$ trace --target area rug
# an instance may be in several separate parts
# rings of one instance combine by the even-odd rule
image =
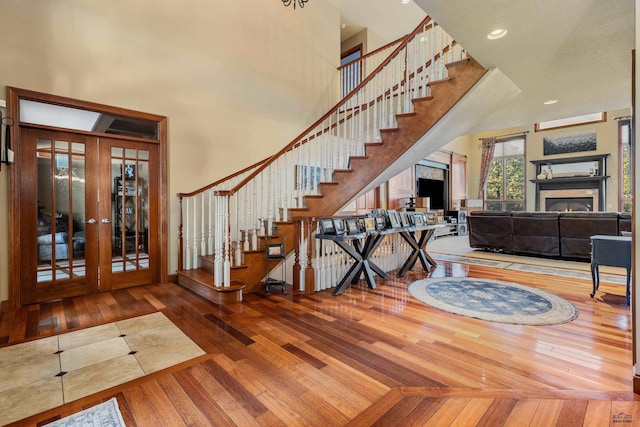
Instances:
[[[105,402],[51,423],[45,425],[48,427],[78,427],[82,426],[103,427],[125,427],[125,425],[116,398],[112,398]]]
[[[455,314],[495,322],[522,325],[551,325],[569,322],[578,317],[578,310],[572,303],[560,297],[538,289],[513,283],[483,279],[448,277],[450,278],[430,278],[417,281],[411,284],[408,289],[412,296],[424,303],[431,306]]]

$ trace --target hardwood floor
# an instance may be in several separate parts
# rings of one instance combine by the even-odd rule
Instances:
[[[630,313],[624,297],[624,287],[603,284],[595,300],[589,297],[591,282],[443,262],[428,275],[481,277],[516,282],[544,289],[572,301],[581,313],[574,322],[552,326],[520,326],[486,322],[437,311],[411,298],[406,290],[409,283],[427,275],[414,269],[405,278],[393,277],[372,291],[361,282],[336,298],[328,291],[310,295],[246,294],[241,305],[217,306],[174,284],[154,285],[32,306],[3,313],[0,322],[0,345],[7,345],[161,310],[208,354],[201,357],[25,419],[19,425],[41,425],[116,396],[127,426],[230,425],[315,425],[319,426],[362,425],[490,425],[636,425],[640,400],[632,392]]]

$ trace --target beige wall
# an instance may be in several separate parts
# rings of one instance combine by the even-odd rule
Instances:
[[[340,12],[333,2],[309,2],[304,9],[285,8],[279,0],[245,2],[225,1],[206,2],[194,0],[174,1],[114,0],[106,2],[97,0],[3,0],[0,12],[0,27],[5,35],[0,46],[0,99],[4,99],[5,87],[11,86],[168,116],[169,122],[169,273],[176,272],[177,210],[176,192],[189,192],[267,157],[289,142],[337,101],[337,71],[340,55]],[[0,300],[7,300],[6,173],[3,168],[0,178]]]
[[[467,155],[467,181],[469,198],[477,198],[480,171],[481,145],[479,138],[505,135],[520,132],[527,132],[526,138],[526,210],[535,210],[535,185],[528,181],[534,178],[535,169],[530,161],[548,158],[579,157],[588,155],[610,153],[606,163],[607,173],[610,177],[607,181],[607,211],[618,211],[618,164],[619,160],[618,149],[618,122],[613,117],[630,115],[630,109],[607,112],[607,122],[551,130],[542,132],[534,132],[534,125],[492,131],[478,134],[462,136],[450,142],[443,149]],[[550,156],[543,156],[543,137],[582,131],[593,130],[597,132],[597,150],[593,151]]]

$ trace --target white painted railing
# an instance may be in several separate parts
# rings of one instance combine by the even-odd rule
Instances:
[[[412,99],[430,96],[428,83],[447,78],[446,64],[466,59],[466,52],[434,22],[427,18],[408,36],[356,87],[333,108],[283,149],[269,159],[226,180],[189,194],[180,194],[181,221],[179,231],[179,269],[198,269],[200,255],[214,255],[216,285],[230,286],[229,266],[241,264],[242,250],[258,249],[258,237],[269,233],[276,221],[290,221],[289,209],[304,207],[306,196],[319,194],[319,182],[332,182],[334,170],[349,168],[349,157],[365,155],[365,143],[380,141],[380,129],[396,127],[395,115],[412,112]],[[321,271],[330,271],[332,278],[346,261],[336,255],[318,254],[311,264],[326,263],[319,265]],[[397,263],[390,261],[393,255],[380,252],[379,256],[393,268]],[[320,287],[331,286],[332,280],[315,278]],[[335,212],[327,212],[328,217]]]
[[[341,91],[342,96],[346,96],[361,83],[361,81],[378,68],[383,61],[387,59],[392,52],[396,48],[405,40],[407,36],[401,38],[363,56],[341,66],[337,69],[340,73]]]

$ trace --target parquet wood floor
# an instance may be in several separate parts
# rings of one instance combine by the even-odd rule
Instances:
[[[542,425],[573,426],[636,425],[640,401],[632,392],[632,357],[629,308],[624,301],[624,287],[603,284],[595,300],[589,297],[591,282],[443,262],[428,274],[415,270],[403,278],[393,276],[371,291],[361,282],[336,298],[328,291],[308,295],[250,294],[238,305],[218,306],[174,284],[154,285],[42,304],[0,314],[0,345],[7,345],[161,310],[208,354],[201,357],[23,420],[18,425],[41,425],[116,396],[127,426],[231,425],[246,426],[273,425],[299,426],[384,425],[485,426]],[[408,284],[427,275],[480,277],[517,282],[550,291],[573,302],[581,313],[574,322],[553,326],[518,326],[486,322],[441,312],[412,299],[406,291]]]

